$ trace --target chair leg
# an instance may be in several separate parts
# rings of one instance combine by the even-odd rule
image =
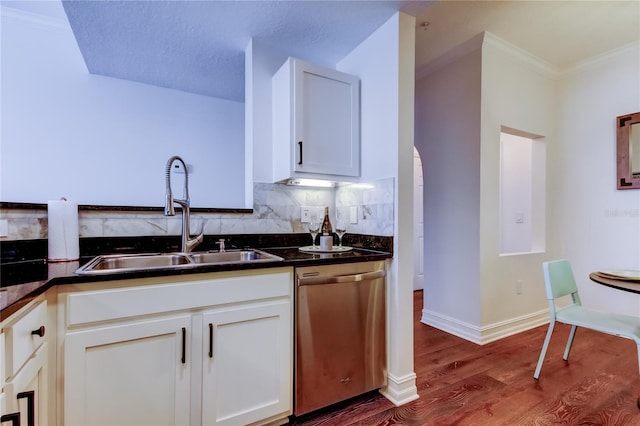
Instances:
[[[538,380],[542,366],[550,341],[555,325],[555,321],[551,319],[548,329],[543,345],[539,358],[534,374],[534,379]]]
[[[577,325],[572,325],[568,339],[564,354],[563,353],[563,358],[566,362],[568,359],[569,353],[571,349],[572,345],[575,335],[577,329]]]

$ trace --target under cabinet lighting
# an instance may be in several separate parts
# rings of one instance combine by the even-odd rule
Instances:
[[[374,189],[375,187],[375,185],[374,184],[366,183],[351,183],[353,184],[348,184],[349,187],[353,189]]]
[[[323,180],[307,179],[289,179],[286,184],[290,186],[297,186],[318,187],[331,188],[335,186],[335,182]]]

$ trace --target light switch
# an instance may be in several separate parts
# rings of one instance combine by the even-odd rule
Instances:
[[[352,224],[356,224],[358,223],[357,210],[357,206],[350,206],[350,223]]]

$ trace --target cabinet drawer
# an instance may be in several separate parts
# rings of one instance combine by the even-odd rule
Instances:
[[[6,360],[5,378],[13,377],[31,356],[45,341],[44,334],[46,330],[47,308],[46,300],[38,303],[30,310],[16,321],[11,323],[4,327]],[[42,336],[35,333],[42,331]]]
[[[207,278],[187,282],[154,284],[155,285],[137,285],[134,281],[130,287],[73,293],[67,296],[66,326],[71,327],[91,323],[149,315],[153,315],[164,312],[179,311],[207,306],[229,304],[276,297],[286,297],[291,293],[292,283],[292,269],[273,268],[262,272],[248,272],[235,276],[227,274],[213,274]]]

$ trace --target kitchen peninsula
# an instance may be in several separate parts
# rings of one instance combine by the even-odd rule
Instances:
[[[155,237],[92,239],[82,241],[81,262],[47,264],[45,260],[25,256],[25,250],[41,252],[39,241],[3,242],[3,291],[1,349],[7,353],[8,366],[2,377],[4,391],[2,413],[17,409],[15,395],[33,390],[37,395],[34,408],[39,424],[86,422],[91,415],[119,422],[131,418],[147,419],[150,412],[154,421],[168,420],[176,424],[193,422],[206,424],[227,423],[284,423],[292,411],[293,267],[391,259],[392,242],[392,238],[354,235],[347,241],[355,247],[352,251],[338,254],[311,254],[300,252],[297,247],[308,243],[308,234],[281,235],[225,235],[205,238],[203,249],[211,248],[223,236],[229,249],[251,246],[281,257],[282,261],[159,269],[116,274],[79,275],[72,272],[107,246],[111,252],[174,251],[175,237],[159,238]],[[151,379],[158,384],[147,401],[127,406],[131,392],[142,393]],[[241,383],[251,379],[261,391],[247,393]],[[100,383],[100,391],[88,389],[91,383]],[[128,358],[126,370],[119,363],[124,355]],[[174,404],[156,404],[171,397]],[[266,375],[255,376],[255,371],[272,372]],[[202,404],[202,398],[219,404]],[[379,250],[364,249],[364,244]],[[121,409],[111,410],[116,402]]]

